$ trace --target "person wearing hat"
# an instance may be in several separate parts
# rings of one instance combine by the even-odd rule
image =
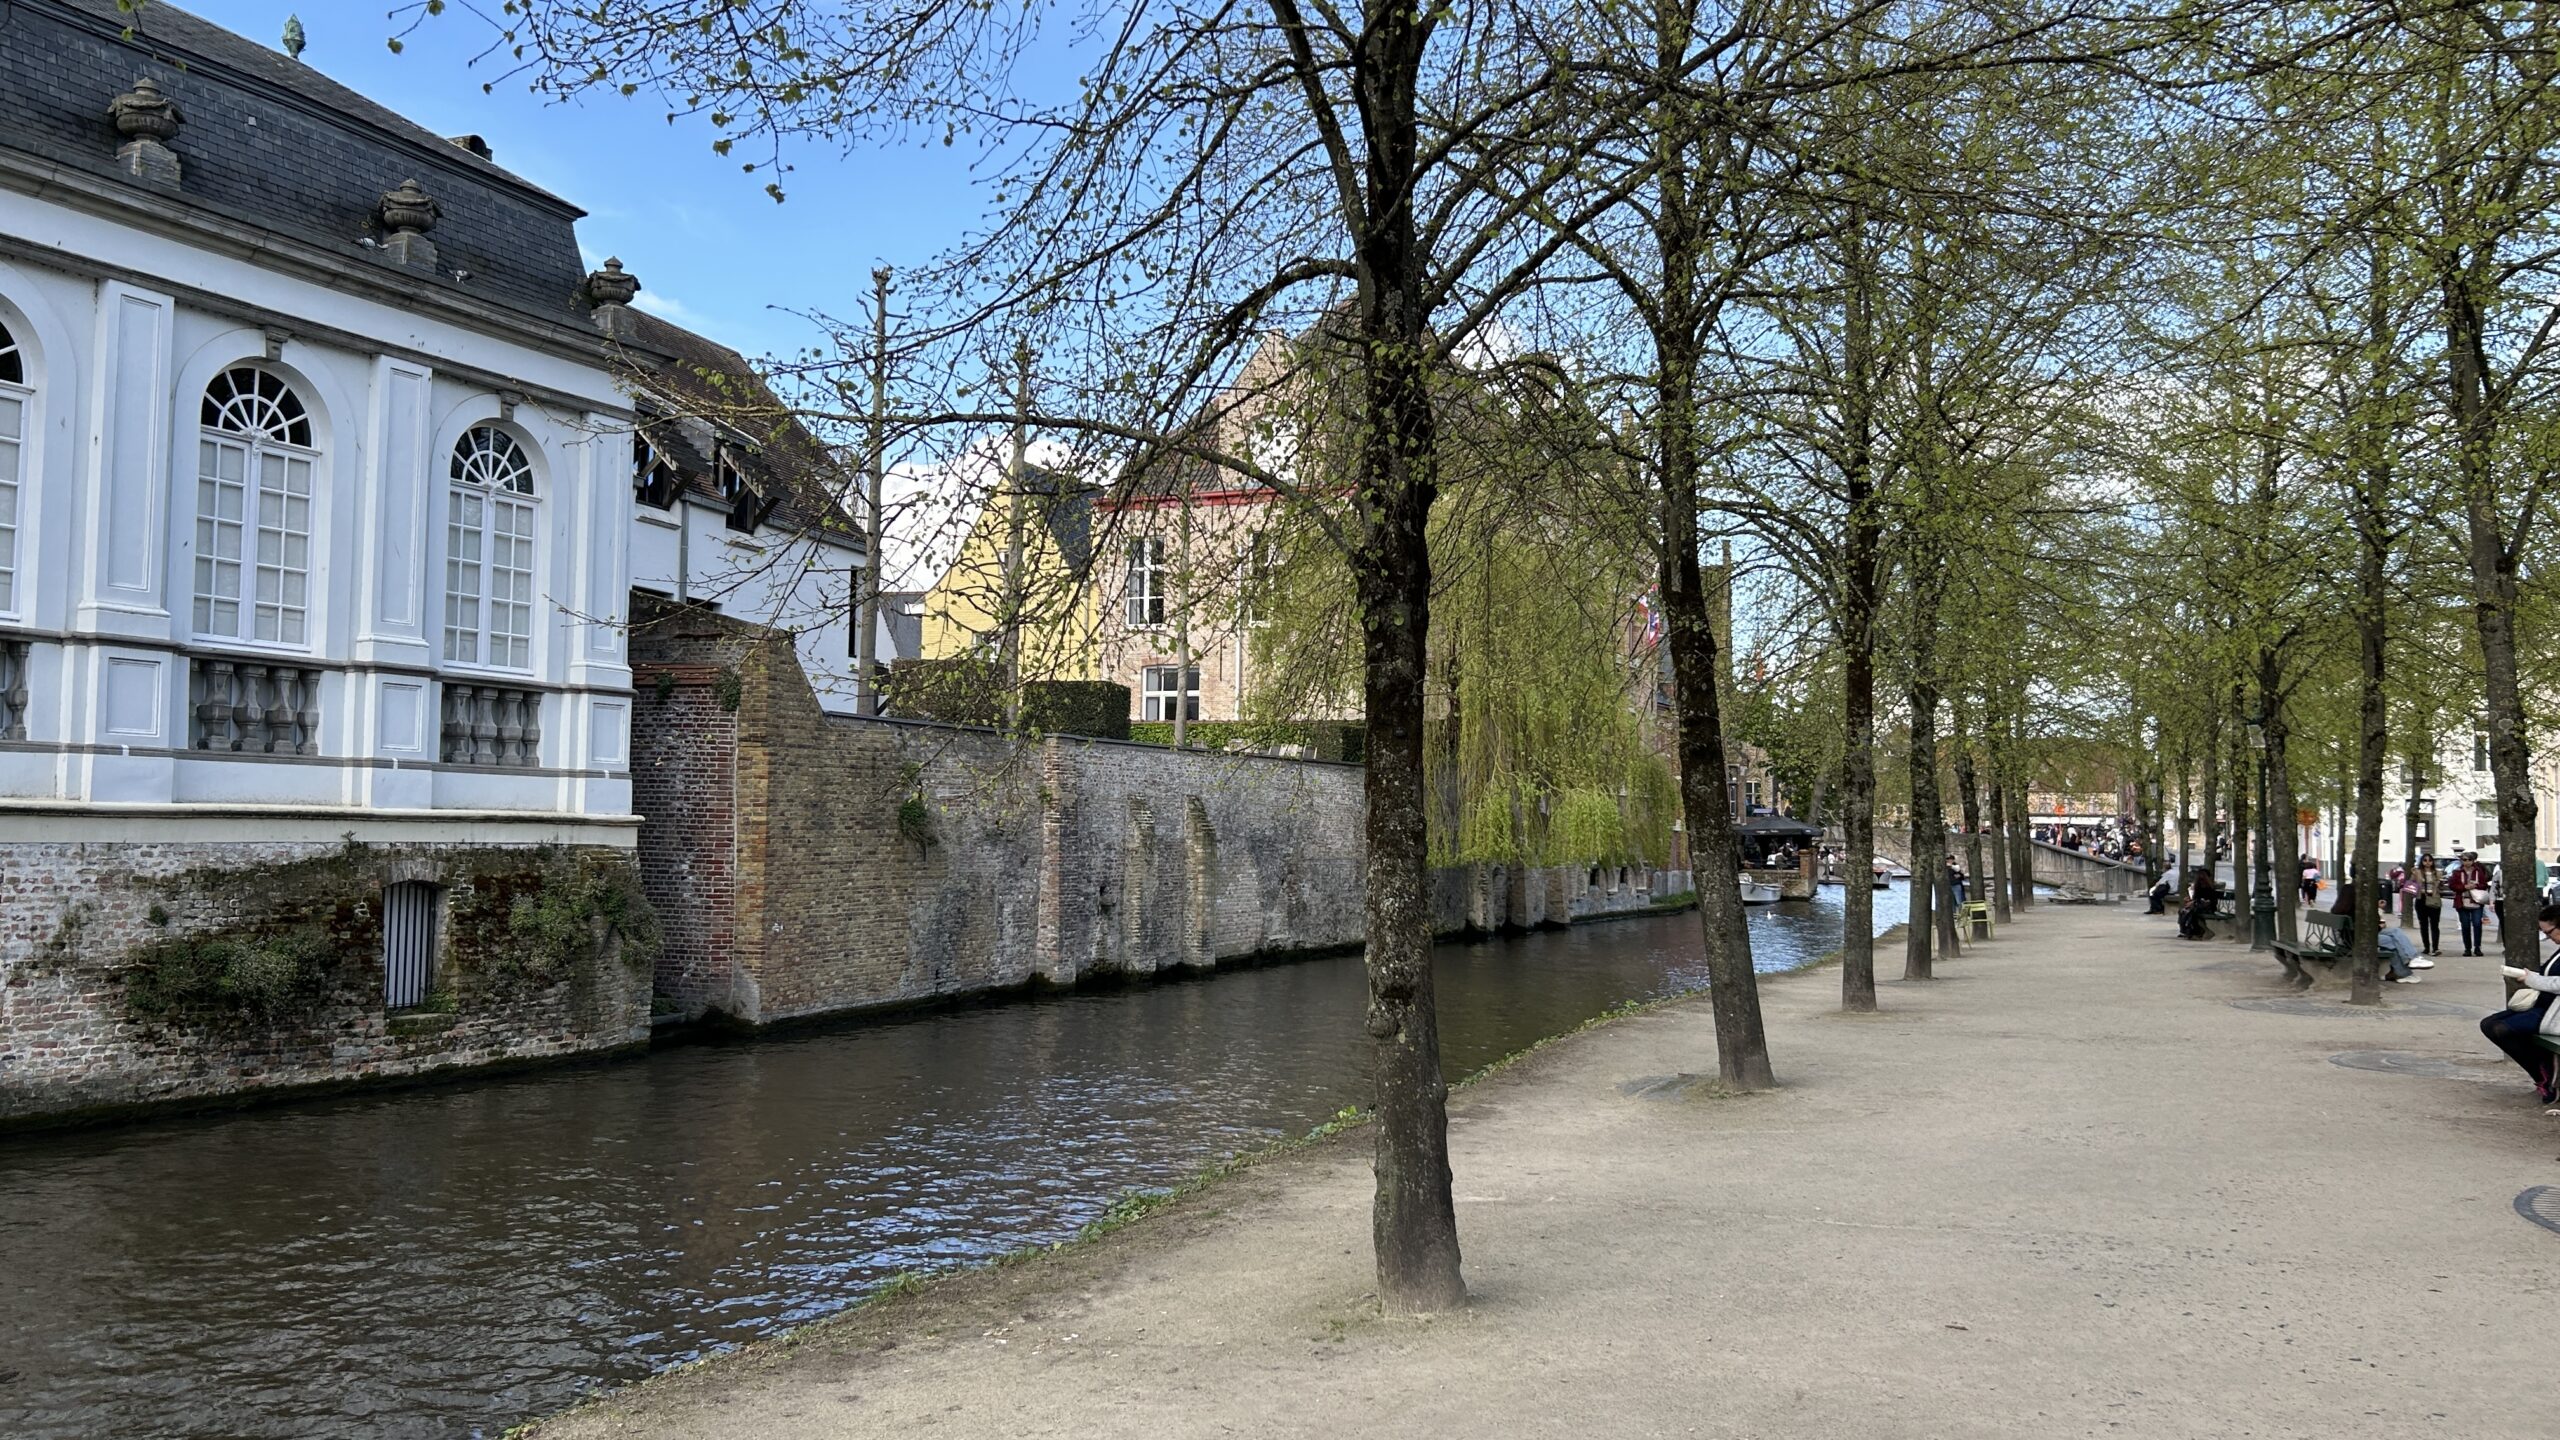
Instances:
[[[2483,919],[2491,898],[2492,877],[2487,867],[2480,862],[2476,850],[2465,850],[2461,856],[2461,863],[2449,877],[2448,884],[2456,910],[2465,957],[2481,955]]]

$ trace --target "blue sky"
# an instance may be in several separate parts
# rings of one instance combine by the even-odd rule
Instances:
[[[497,163],[589,211],[578,232],[592,262],[616,254],[645,285],[640,304],[750,354],[786,352],[816,341],[815,329],[786,310],[865,314],[873,266],[921,263],[956,238],[980,215],[982,196],[967,171],[972,152],[933,144],[848,154],[806,145],[789,154],[788,201],[778,206],[762,192],[766,178],[710,151],[711,127],[699,121],[665,122],[663,108],[645,95],[626,100],[603,94],[567,105],[547,103],[497,75],[502,59],[470,63],[490,37],[483,23],[455,6],[409,33],[398,55],[386,43],[408,23],[386,15],[392,0],[179,0],[183,7],[260,43],[278,47],[288,15],[300,14],[308,42],[302,61],[440,134],[480,133],[493,146]]]

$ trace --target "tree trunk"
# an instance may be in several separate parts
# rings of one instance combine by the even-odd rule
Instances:
[[[2242,684],[2235,679],[2231,692],[2230,754],[2232,769],[2230,776],[2234,880],[2234,932],[2231,938],[2246,943],[2253,939],[2254,921],[2252,915],[2255,874],[2253,867],[2252,786],[2253,778],[2246,740],[2247,731]]]
[[[2204,830],[2203,863],[2210,870],[2218,865],[2221,842],[2225,833],[2222,808],[2223,714],[2217,705],[2209,717],[2202,766],[2202,812],[2200,817]]]
[[[1992,842],[1989,848],[1993,870],[1990,891],[1996,922],[2004,926],[2012,922],[2010,832],[2013,822],[2007,807],[2003,779],[2003,754],[1996,726],[1987,735],[1987,759],[1990,776],[1989,795]]]
[[[1937,925],[1944,912],[1939,902],[1943,894],[1945,835],[1936,766],[1935,712],[1939,700],[1934,686],[1925,676],[1932,662],[1934,617],[1916,618],[1919,631],[1915,638],[1915,676],[1909,691],[1911,710],[1909,749],[1911,823],[1908,851],[1913,875],[1907,887],[1910,916],[1906,934],[1906,981],[1933,979],[1932,939],[1942,939]]]
[[[1429,34],[1417,3],[1372,10],[1354,61],[1354,81],[1366,134],[1366,222],[1357,233],[1359,341],[1363,347],[1364,410],[1357,497],[1368,522],[1354,557],[1364,645],[1366,842],[1367,1031],[1375,1043],[1376,1133],[1373,1233],[1379,1299],[1389,1314],[1428,1313],[1465,1302],[1447,1139],[1446,1106],[1431,970],[1423,700],[1432,582],[1426,523],[1436,492],[1436,430],[1420,288],[1424,265],[1412,200],[1418,155],[1417,82]]]
[[[2353,862],[2344,881],[2354,886],[2350,1000],[2362,1006],[2380,1003],[2377,898],[2380,886],[2378,849],[2387,749],[2386,693],[2384,686],[2384,654],[2387,598],[2383,522],[2377,503],[2380,481],[2369,481],[2368,498],[2356,507],[2361,542],[2354,618],[2359,642],[2358,744],[2355,791],[2356,831]]]
[[[2024,774],[2014,774],[2009,783],[2009,812],[2012,818],[2010,844],[2010,864],[2013,906],[2022,911],[2034,904],[2034,845],[2026,799],[2028,786]]]
[[[1863,212],[1848,220],[1843,237],[1844,267],[1849,273],[1845,335],[1847,370],[1843,385],[1844,477],[1847,508],[1840,615],[1844,681],[1844,808],[1845,870],[1842,1005],[1850,1013],[1876,1010],[1872,869],[1874,854],[1874,650],[1881,535],[1872,486],[1873,376],[1872,331],[1873,276],[1866,271]]]
[[[1718,640],[1699,558],[1697,495],[1698,430],[1696,380],[1704,329],[1694,286],[1700,242],[1683,166],[1690,129],[1676,101],[1655,139],[1664,159],[1654,228],[1662,274],[1658,302],[1656,451],[1661,511],[1659,582],[1671,651],[1677,707],[1681,787],[1716,1034],[1720,1078],[1731,1088],[1760,1091],[1774,1086],[1738,879],[1740,859],[1726,788],[1727,755],[1720,714]],[[1666,71],[1676,74],[1689,49],[1686,10],[1662,6],[1658,56]]]
[[[2179,805],[2177,821],[2177,869],[2181,886],[2191,882],[2190,832],[2193,813],[2193,769],[2191,757],[2182,750],[2174,757],[2179,781]]]
[[[2484,700],[2498,816],[2499,882],[2496,903],[2504,965],[2537,969],[2539,895],[2533,868],[2538,807],[2533,788],[2516,642],[2517,564],[2530,518],[2520,519],[2514,537],[2504,534],[2493,448],[2500,416],[2492,409],[2487,380],[2486,319],[2465,268],[2448,269],[2443,282],[2447,357],[2466,525],[2466,549],[2475,624],[2484,662]]]
[[[1953,739],[1953,766],[1960,799],[1961,819],[1967,842],[1966,864],[1969,887],[1973,894],[1987,900],[1982,832],[1984,820],[1965,709],[1959,701],[1952,709],[1955,731]]]
[[[2289,770],[2289,726],[2280,679],[2280,661],[2274,650],[2260,653],[2259,700],[2265,718],[2265,758],[2268,789],[2268,812],[2264,820],[2274,841],[2274,883],[2278,893],[2276,919],[2279,938],[2289,944],[2299,941],[2300,920],[2296,900],[2301,866],[2300,839],[2295,822],[2298,807]]]

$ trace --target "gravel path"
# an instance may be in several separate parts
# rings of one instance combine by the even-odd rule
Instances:
[[[2241,1009],[2228,1002],[2278,994],[2276,966],[2230,967],[2239,946],[2177,943],[2168,920],[2125,907],[2043,907],[1922,985],[1887,984],[1881,1016],[1839,1016],[1836,969],[1763,980],[1781,1093],[1718,1099],[1670,1078],[1713,1069],[1710,1012],[1689,1004],[1574,1036],[1459,1096],[1452,1133],[1472,1307],[1428,1322],[1383,1322],[1370,1315],[1364,1135],[1256,1167],[1103,1241],[955,1281],[642,1385],[539,1426],[541,1437],[1131,1436],[1770,1436],[2547,1437],[2560,1431],[2548,1327],[2560,1281],[2560,1238],[2519,1215],[2519,1192],[2560,1181],[2560,1131],[2513,1069],[2492,1067],[2470,1016],[2496,1004],[2495,960],[2445,959],[2422,987],[2386,987],[2388,999],[2446,1002],[2376,1014],[2334,1006]]]

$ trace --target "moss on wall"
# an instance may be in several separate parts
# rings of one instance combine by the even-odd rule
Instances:
[[[368,846],[352,842],[326,854],[250,868],[201,867],[140,884],[152,894],[150,923],[168,933],[129,948],[118,968],[124,1009],[137,1022],[214,1031],[310,1027],[337,1011],[382,1008],[382,893],[389,884],[423,880],[443,887],[445,904],[435,991],[427,1008],[449,1013],[512,1006],[568,984],[582,1014],[608,966],[646,972],[659,944],[659,926],[628,855],[562,847],[443,849]]]

